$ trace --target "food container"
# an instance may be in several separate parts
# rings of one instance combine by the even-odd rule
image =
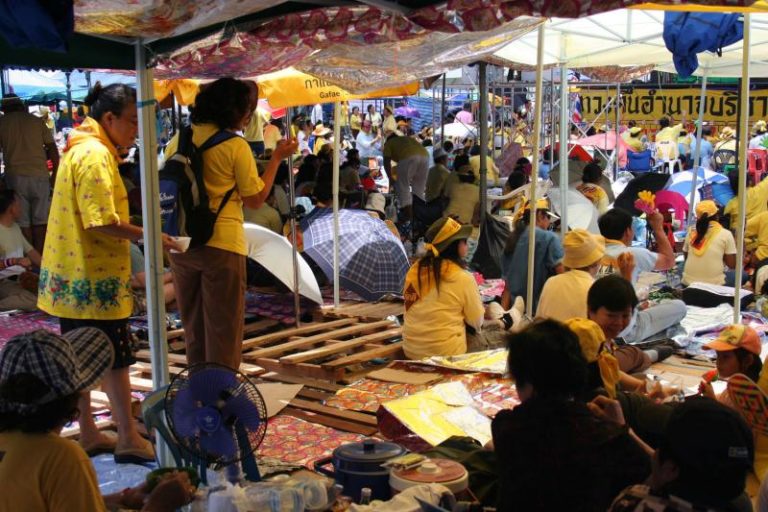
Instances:
[[[434,458],[422,462],[419,466],[407,469],[392,469],[389,481],[393,492],[400,492],[413,486],[430,483],[438,483],[448,488],[455,495],[459,495],[468,489],[468,473],[462,464],[448,459]]]
[[[371,439],[367,439],[361,442],[344,444],[335,449],[331,457],[319,460],[314,463],[314,469],[333,478],[335,482],[343,486],[343,493],[358,502],[362,487],[369,487],[372,491],[372,499],[387,500],[391,497],[389,469],[380,465],[392,458],[403,454],[405,450],[399,444]],[[333,463],[333,471],[325,468],[329,463]]]

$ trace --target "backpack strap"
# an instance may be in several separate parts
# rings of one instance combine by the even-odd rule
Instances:
[[[202,156],[202,153],[211,148],[226,141],[239,136],[235,133],[228,130],[219,130],[207,139],[198,149],[198,153]],[[226,192],[215,214],[214,223],[220,213],[231,197],[237,187],[234,186]],[[201,182],[203,181],[202,171],[199,177]],[[200,182],[199,186],[204,187],[204,183]]]

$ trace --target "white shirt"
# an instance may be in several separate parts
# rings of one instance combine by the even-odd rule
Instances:
[[[9,227],[0,224],[0,249],[2,252],[2,258],[22,258],[34,248],[30,244],[24,237],[18,224],[14,223]]]
[[[682,251],[687,252],[687,258],[685,262],[682,279],[682,283],[688,285],[694,282],[700,282],[723,286],[725,282],[725,275],[723,259],[724,255],[736,254],[736,245],[733,235],[729,230],[722,228],[713,238],[704,254],[700,256],[696,255],[690,248],[691,238],[691,231],[687,234]]]
[[[762,149],[766,148],[762,145],[764,139],[768,136],[768,134],[760,134],[750,139],[748,149]]]
[[[310,115],[310,119],[314,127],[318,122],[323,122],[323,112],[321,104],[316,104],[313,108]]]
[[[304,153],[305,151],[310,153],[312,152],[309,146],[308,142],[308,138],[307,134],[303,131],[299,131],[297,135],[298,149],[299,153]]]
[[[372,132],[366,133],[361,129],[356,138],[356,148],[358,149],[360,158],[364,163],[366,158],[379,156],[379,151],[373,142],[376,137]]]
[[[645,248],[639,247],[629,247],[623,244],[607,243],[605,249],[605,257],[609,259],[616,259],[622,254],[626,252],[632,253],[635,261],[635,268],[632,275],[632,283],[636,284],[640,273],[645,272],[652,272],[655,268],[658,258],[657,254]],[[620,270],[616,266],[603,264],[598,275],[602,276],[616,273]]]

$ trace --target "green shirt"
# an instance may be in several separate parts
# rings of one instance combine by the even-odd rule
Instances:
[[[426,185],[425,198],[426,202],[430,202],[442,196],[447,198],[448,192],[446,185],[451,172],[442,164],[437,164],[429,169]]]

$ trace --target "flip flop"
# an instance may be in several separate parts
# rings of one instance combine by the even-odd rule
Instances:
[[[144,464],[150,462],[155,462],[155,453],[152,444],[147,440],[144,447],[140,448],[115,449],[114,454],[114,459],[116,463],[121,464],[129,463],[138,464]]]
[[[101,433],[106,436],[109,440],[89,444],[87,445],[80,443],[80,445],[89,457],[93,457],[105,453],[112,453],[115,451],[117,443],[117,433],[110,431],[102,431]]]

